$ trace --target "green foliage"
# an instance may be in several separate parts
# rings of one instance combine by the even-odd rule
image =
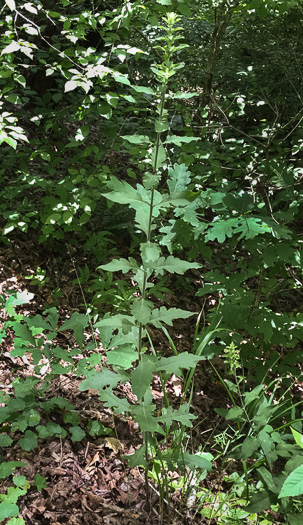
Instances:
[[[0,494],[0,521],[4,521],[8,518],[13,518],[6,522],[15,525],[24,525],[25,523],[22,518],[16,518],[19,513],[19,508],[17,504],[18,499],[26,494],[30,486],[25,477],[17,474],[13,479],[14,486],[9,487],[6,494]],[[13,472],[15,468],[21,467],[27,465],[19,461],[13,461],[0,464],[0,478],[4,479],[10,476]]]
[[[42,489],[46,487],[46,479],[38,473],[34,475],[34,481],[38,491],[40,492]]]
[[[3,396],[1,400],[3,405],[0,409],[1,432],[0,436],[1,446],[6,447],[10,446],[12,442],[10,435],[20,431],[23,435],[19,440],[19,445],[23,450],[28,451],[35,449],[38,445],[38,439],[45,439],[52,436],[60,436],[64,439],[67,435],[67,430],[54,422],[41,423],[41,408],[45,415],[54,410],[65,410],[64,421],[68,426],[72,441],[81,441],[86,433],[78,426],[81,421],[79,415],[73,412],[74,407],[62,398],[53,398],[46,402],[37,401],[38,397],[44,397],[49,388],[50,381],[56,376],[71,370],[76,371],[76,366],[72,358],[80,353],[84,336],[83,332],[89,320],[87,316],[81,315],[76,312],[63,325],[58,327],[59,316],[55,308],[50,308],[46,310],[44,318],[40,315],[24,318],[20,315],[16,315],[14,309],[15,305],[23,304],[32,298],[32,294],[18,294],[2,299],[9,317],[4,325],[5,329],[13,329],[15,333],[15,345],[12,355],[23,356],[26,351],[32,354],[36,375],[41,374],[41,384],[39,378],[28,377],[24,380],[16,379],[13,385],[14,389],[12,395]],[[53,341],[59,332],[72,329],[79,346],[68,351],[57,346]],[[90,360],[82,359],[78,364],[78,368],[91,368]],[[42,358],[49,360],[48,373],[43,372],[43,365],[39,364]],[[11,461],[11,470],[7,471],[9,464],[3,472],[3,477],[9,475],[18,464]],[[40,383],[39,389],[35,386]],[[6,464],[1,464],[2,469]]]
[[[32,356],[35,376],[14,381],[11,395],[1,395],[0,446],[9,448],[17,434],[21,448],[28,452],[50,437],[81,441],[86,434],[80,418],[67,401],[59,397],[42,402],[54,377],[71,372],[81,377],[80,390],[98,389],[101,401],[115,412],[130,414],[144,433],[145,444],[129,460],[129,466],[142,465],[163,490],[174,490],[164,471],[184,468],[210,470],[211,463],[182,449],[184,434],[192,425],[190,402],[196,363],[221,354],[234,381],[221,377],[233,407],[217,411],[236,427],[230,453],[243,462],[243,476],[228,479],[232,491],[215,495],[199,491],[204,516],[222,523],[241,522],[272,506],[288,515],[288,523],[296,523],[295,498],[302,494],[301,431],[296,410],[287,394],[278,396],[274,377],[281,377],[281,389],[287,389],[300,374],[303,315],[301,304],[302,270],[302,72],[301,6],[298,0],[266,1],[169,1],[115,3],[115,9],[102,2],[95,6],[63,1],[49,11],[44,1],[6,0],[2,8],[0,52],[0,241],[8,245],[15,235],[34,236],[49,249],[65,252],[65,242],[95,256],[95,274],[86,264],[73,283],[82,285],[86,302],[61,325],[56,307],[45,309],[43,314],[25,318],[15,310],[33,298],[33,293],[8,291],[0,296],[4,316],[1,338],[9,331],[15,333],[12,357]],[[178,354],[168,328],[178,319],[191,319],[196,312],[169,306],[170,286],[179,296],[187,285],[184,273],[190,269],[202,285],[193,291],[208,307],[205,313],[206,329],[195,331],[192,351]],[[16,525],[18,490],[26,490],[17,484],[0,502],[0,517]],[[183,379],[182,402],[172,410],[166,395],[165,382],[174,373]],[[86,329],[99,331],[108,362],[101,372],[93,369],[102,361],[94,343],[84,347]],[[151,337],[155,327],[166,335],[174,356],[163,357]],[[156,375],[162,384],[165,406],[158,412],[149,387]],[[138,403],[132,404],[112,392],[119,382],[131,384]],[[29,284],[41,287],[52,282],[42,264],[28,278]],[[86,429],[91,436],[105,435],[110,431],[94,420]],[[154,433],[168,442],[177,430],[180,434],[163,456]],[[59,347],[56,336],[66,330],[72,347]],[[48,419],[49,413],[63,411],[62,426]],[[3,478],[20,465],[1,464]],[[276,473],[278,460],[286,461],[282,472]],[[40,491],[44,482],[38,477],[35,484]],[[287,434],[291,421],[296,426]],[[255,462],[250,472],[246,464]]]
[[[38,444],[38,442],[37,437],[35,433],[29,430],[26,430],[24,437],[19,440],[19,443],[22,449],[26,451],[29,451],[36,448]]]
[[[298,496],[303,494],[302,475],[303,465],[300,465],[291,472],[288,476],[284,482],[280,493],[278,498],[286,498]],[[303,450],[303,435],[293,428],[291,428],[292,433],[294,437],[296,444]],[[291,465],[294,467],[294,464]]]
[[[229,443],[229,457],[242,460],[245,474],[247,495],[252,488],[248,476],[255,468],[263,490],[254,492],[249,499],[249,503],[245,507],[245,512],[252,513],[260,513],[265,510],[278,506],[280,510],[295,515],[290,497],[301,495],[300,477],[303,458],[297,445],[299,444],[302,449],[301,434],[292,428],[296,444],[289,443],[291,436],[288,431],[291,424],[302,425],[297,421],[290,421],[295,409],[289,399],[283,399],[275,400],[275,395],[278,384],[272,383],[267,387],[272,391],[271,396],[267,394],[264,384],[259,385],[250,391],[246,391],[241,385],[246,377],[239,374],[240,362],[240,356],[235,345],[231,344],[226,350],[229,374],[234,376],[234,382],[224,379],[216,372],[220,380],[225,387],[229,397],[233,403],[233,407],[229,409],[217,409],[217,412],[228,420],[234,421],[237,425],[233,438]],[[254,463],[249,469],[244,463],[248,460],[254,459]],[[282,472],[277,466],[282,459],[285,464]],[[282,417],[288,420],[286,424],[282,424]],[[222,440],[222,449],[226,450]],[[236,402],[237,396],[240,403]],[[241,444],[236,444],[239,439]]]
[[[11,461],[9,462],[0,464],[0,478],[3,479],[11,475],[13,471],[15,468],[25,466],[26,464],[22,462],[18,461]]]

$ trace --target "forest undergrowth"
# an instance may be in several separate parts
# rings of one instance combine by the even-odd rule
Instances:
[[[47,1],[6,0],[1,12],[0,65],[0,243],[1,306],[0,386],[0,522],[6,525],[45,524],[113,524],[162,523],[297,525],[301,523],[303,486],[302,389],[302,210],[303,145],[301,5],[299,1],[227,0],[103,1],[78,3],[62,0],[50,8]]]

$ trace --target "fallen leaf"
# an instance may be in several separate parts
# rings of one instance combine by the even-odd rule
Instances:
[[[85,468],[85,472],[91,473],[95,468],[96,467],[96,463],[100,461],[100,457],[98,451],[94,456],[92,460]]]
[[[106,437],[105,439],[105,443],[107,447],[113,450],[115,454],[117,454],[121,451],[123,450],[122,444],[121,443],[118,439],[111,437]]]

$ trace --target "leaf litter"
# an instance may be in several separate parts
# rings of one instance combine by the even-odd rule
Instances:
[[[137,424],[129,418],[118,417],[100,403],[97,391],[80,392],[78,388],[80,382],[76,375],[69,373],[56,377],[51,383],[45,400],[60,397],[65,398],[81,417],[81,422],[98,421],[109,435],[88,435],[79,441],[72,441],[59,435],[38,440],[38,446],[32,451],[21,450],[16,439],[23,436],[15,433],[13,446],[2,450],[2,461],[20,460],[28,465],[19,469],[31,486],[25,497],[19,499],[20,515],[27,525],[58,525],[64,523],[71,525],[121,525],[156,524],[162,521],[157,509],[159,498],[157,489],[150,483],[151,513],[145,512],[145,485],[144,474],[138,467],[130,468],[123,456],[133,454],[142,442]],[[32,238],[20,239],[20,233],[0,257],[1,293],[9,290],[22,291],[30,289],[36,295],[30,303],[17,308],[17,312],[26,316],[42,313],[44,303],[52,304],[54,287],[59,286],[65,293],[55,302],[62,324],[75,310],[74,305],[81,304],[82,298],[78,287],[70,285],[71,263],[68,253],[57,259],[50,254],[45,260],[45,250]],[[215,406],[226,406],[226,394],[220,383],[210,380],[209,372],[203,363],[199,363],[196,369],[192,410],[197,417],[195,428],[191,437],[191,450],[197,450],[203,443],[208,442],[214,428],[225,430],[227,425],[214,411]],[[15,379],[35,376],[31,354],[26,354],[22,357],[11,357],[15,334],[10,330],[0,348],[0,385],[3,392],[10,392]],[[177,349],[182,352],[191,350],[191,338],[194,331],[194,321],[179,319],[169,331],[176,342]],[[169,524],[189,523],[210,524],[208,520],[193,511],[179,511],[181,502],[180,491],[173,493],[171,504],[177,511],[171,514]],[[42,287],[28,285],[23,268],[34,269],[39,262],[47,267],[50,281]],[[172,405],[177,407],[182,391],[182,378],[172,375],[166,383],[166,391]],[[175,307],[199,310],[200,304],[193,305],[192,293],[184,291],[182,295],[170,293],[170,303]],[[152,326],[152,340],[163,356],[172,356],[165,337],[160,329]],[[60,412],[52,411],[48,414],[40,412],[43,423],[47,424],[48,420],[63,427],[65,423]],[[154,401],[161,407],[163,396],[159,379],[156,375],[151,386]],[[133,395],[128,385],[118,384],[115,394],[130,399]],[[73,335],[59,334],[61,348],[73,347],[74,342]],[[87,264],[94,269],[94,260],[88,260],[87,255],[79,252],[76,261],[78,268]],[[207,489],[218,487],[216,473],[210,473],[204,484]],[[39,491],[35,488],[34,479],[37,474],[46,477],[46,486]],[[91,339],[91,333],[85,332],[86,342]],[[99,340],[101,352],[105,353]],[[175,471],[172,476],[179,476]]]

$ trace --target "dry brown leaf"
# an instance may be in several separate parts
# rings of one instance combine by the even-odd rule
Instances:
[[[96,452],[92,460],[85,468],[84,471],[90,473],[95,469],[97,461],[98,462],[100,462],[100,457],[98,452]]]
[[[90,493],[87,493],[87,494],[89,505],[92,510],[96,510],[102,503],[103,502],[103,498],[101,496]]]
[[[105,439],[105,443],[107,447],[114,451],[115,454],[117,454],[121,451],[123,450],[123,446],[119,440],[115,438],[111,437],[106,437]]]

